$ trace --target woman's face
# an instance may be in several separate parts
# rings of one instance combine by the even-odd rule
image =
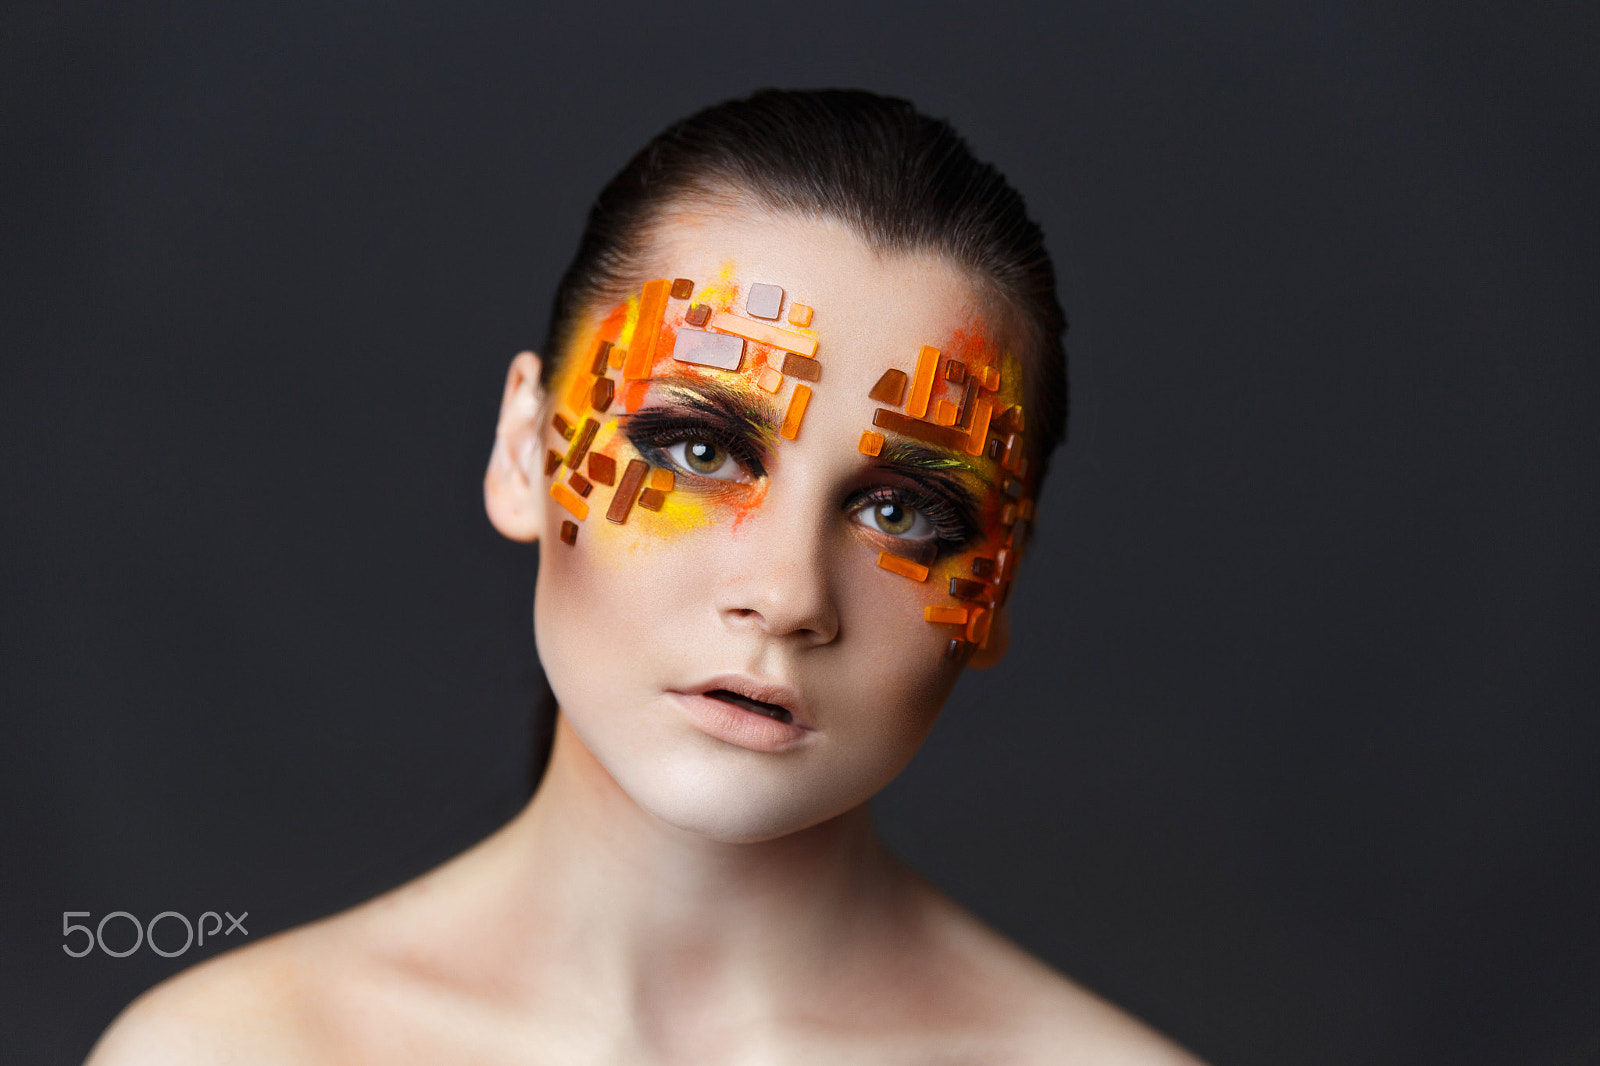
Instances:
[[[962,272],[938,256],[881,256],[839,224],[705,208],[664,225],[653,244],[657,281],[586,324],[534,415],[518,420],[515,393],[534,389],[514,366],[500,442],[526,479],[489,478],[489,511],[508,536],[543,539],[535,605],[537,647],[562,711],[587,748],[638,805],[669,824],[723,841],[760,841],[796,831],[858,806],[892,779],[921,744],[966,660],[982,665],[997,659],[1004,641],[1004,595],[1032,505],[1021,441],[1021,377],[982,295]],[[519,494],[520,527],[496,495]]]

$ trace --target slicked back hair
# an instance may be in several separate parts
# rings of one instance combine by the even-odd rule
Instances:
[[[590,212],[576,255],[556,290],[543,373],[547,387],[584,315],[622,299],[642,282],[653,231],[677,207],[704,202],[745,202],[779,213],[840,220],[882,253],[941,253],[991,291],[1021,345],[1031,466],[1042,477],[1051,452],[1065,437],[1067,413],[1066,359],[1062,337],[1067,324],[1055,290],[1055,274],[1039,228],[1028,215],[1022,197],[992,165],[979,161],[949,123],[920,114],[907,100],[850,90],[787,91],[770,89],[714,106],[673,124],[645,145],[602,190]]]

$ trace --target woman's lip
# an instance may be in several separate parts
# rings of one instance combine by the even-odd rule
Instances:
[[[674,691],[669,693],[687,713],[698,728],[712,737],[749,750],[764,752],[776,752],[792,747],[811,731],[796,722],[785,722],[701,692],[684,692]],[[729,687],[725,685],[713,685],[712,689]]]
[[[716,676],[682,690],[691,694],[704,695],[717,690],[724,690],[758,702],[779,706],[788,712],[794,724],[805,730],[815,729],[797,690],[781,682],[759,680],[743,674],[726,674]]]

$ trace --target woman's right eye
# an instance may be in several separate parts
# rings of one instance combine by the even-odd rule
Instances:
[[[690,438],[668,446],[665,450],[668,456],[683,469],[699,476],[722,480],[739,480],[744,476],[744,472],[725,447],[710,440]]]

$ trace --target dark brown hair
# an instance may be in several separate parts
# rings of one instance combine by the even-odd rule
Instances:
[[[1039,227],[1029,217],[1022,197],[993,166],[979,161],[947,122],[921,114],[907,101],[856,90],[786,91],[771,89],[711,107],[672,125],[646,144],[597,196],[573,261],[556,290],[542,379],[547,386],[583,314],[619,300],[639,285],[652,231],[675,207],[703,201],[752,203],[778,212],[843,220],[876,249],[893,252],[937,252],[949,257],[993,290],[1026,348],[1024,395],[1035,472],[1042,476],[1051,451],[1065,436],[1067,412],[1066,360],[1061,338],[1067,323],[1056,295],[1054,270]]]

